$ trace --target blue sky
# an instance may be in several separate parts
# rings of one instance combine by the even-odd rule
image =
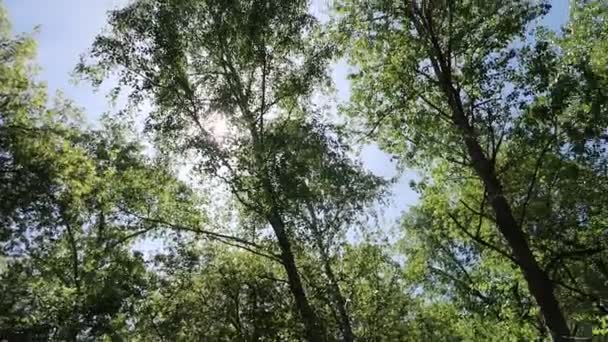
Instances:
[[[103,90],[96,92],[85,82],[72,84],[70,74],[82,53],[86,52],[96,34],[103,30],[107,11],[123,4],[127,0],[5,0],[4,3],[8,9],[14,32],[32,32],[35,26],[40,26],[40,30],[35,36],[39,44],[37,62],[42,69],[39,78],[47,82],[51,95],[60,90],[77,104],[84,108],[89,118],[93,120],[110,109]],[[416,194],[409,189],[408,183],[413,174],[407,172],[395,186],[393,204],[386,211],[387,219],[394,219],[404,210],[416,201]],[[389,177],[395,176],[395,168],[388,156],[372,146],[364,149],[362,156],[364,164],[376,174]],[[544,19],[544,24],[556,29],[567,21],[569,0],[553,0],[550,15]],[[349,87],[346,77],[348,69],[345,65],[338,65],[332,73],[341,100],[348,99]]]

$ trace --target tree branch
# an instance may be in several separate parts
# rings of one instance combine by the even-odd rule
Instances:
[[[192,227],[171,223],[160,219],[145,217],[129,211],[124,211],[127,213],[147,222],[166,226],[178,231],[186,231],[204,235],[210,238],[229,245],[243,249],[260,256],[282,263],[282,262],[279,256],[265,252],[260,252],[265,250],[264,247],[241,238],[236,237],[206,230],[196,227]],[[141,234],[143,231],[135,232]],[[136,236],[135,233],[130,235]]]
[[[457,219],[453,214],[448,212],[448,216],[451,218],[458,228],[464,232],[467,236],[475,241],[480,244],[494,251],[503,256],[518,266],[519,264],[516,259],[508,253],[477,236],[475,236],[468,231]]]

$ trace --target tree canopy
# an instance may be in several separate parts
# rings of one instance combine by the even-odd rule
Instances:
[[[569,21],[558,31],[543,27],[540,20],[552,10],[548,1],[340,0],[332,3],[327,18],[315,18],[307,0],[134,0],[108,13],[106,29],[97,36],[75,69],[78,76],[98,86],[111,81],[110,97],[127,96],[124,109],[91,122],[77,105],[61,95],[51,100],[34,64],[36,42],[30,35],[12,33],[5,10],[0,13],[0,339],[90,341],[575,341],[608,334],[608,94],[608,5],[602,0],[571,0]],[[366,144],[375,144],[403,169],[418,173],[410,185],[420,197],[395,223],[381,219],[396,183],[372,173],[357,152]],[[349,64],[350,97],[336,107],[331,95],[335,90],[330,71],[335,62]]]

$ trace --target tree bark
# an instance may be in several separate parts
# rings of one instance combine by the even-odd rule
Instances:
[[[413,1],[412,5],[414,25],[417,31],[429,41],[429,57],[436,77],[449,105],[452,124],[459,132],[464,141],[465,147],[475,172],[487,188],[489,202],[495,213],[498,229],[509,245],[513,255],[524,276],[530,292],[535,299],[550,330],[554,341],[570,341],[570,331],[555,294],[553,284],[545,270],[540,267],[528,243],[525,232],[515,218],[510,204],[505,196],[502,185],[496,173],[494,166],[480,145],[477,134],[474,128],[469,122],[462,103],[460,93],[454,86],[452,78],[451,59],[451,51],[444,52],[434,30],[432,16],[426,17]]]
[[[287,274],[290,290],[294,298],[297,309],[302,319],[305,329],[306,339],[310,342],[321,342],[325,341],[324,328],[310,305],[303,286],[300,276],[298,272],[289,237],[287,233],[285,225],[279,209],[274,199],[274,189],[270,179],[268,171],[265,165],[262,151],[264,150],[263,141],[263,131],[262,122],[265,106],[263,102],[260,111],[260,125],[259,130],[256,126],[256,119],[252,112],[245,110],[246,106],[242,105],[243,111],[249,122],[249,128],[253,143],[253,151],[259,177],[263,185],[265,199],[270,209],[264,214],[275,234],[281,251],[280,258]],[[264,101],[264,95],[261,100]]]
[[[325,340],[323,332],[323,328],[311,307],[306,296],[296,265],[294,256],[292,252],[291,245],[282,219],[276,210],[272,210],[268,218],[276,236],[281,250],[281,259],[287,274],[290,289],[294,298],[296,305],[304,323],[306,336],[307,340],[311,342],[321,342]]]
[[[498,229],[507,241],[528,285],[529,290],[538,304],[555,341],[568,341],[570,333],[568,326],[554,293],[553,283],[538,263],[527,241],[525,234],[515,218],[510,205],[504,195],[501,184],[491,164],[474,135],[471,128],[463,118],[455,115],[454,124],[462,131],[468,153],[473,163],[474,170],[482,180],[487,188],[489,201],[495,213]]]
[[[487,189],[489,202],[494,210],[498,229],[509,245],[527,283],[529,290],[539,306],[547,325],[551,331],[554,341],[569,341],[570,332],[566,321],[554,292],[554,286],[547,274],[539,265],[529,245],[524,232],[513,214],[512,209],[505,196],[502,185],[495,171],[494,167],[480,145],[475,129],[469,123],[465,114],[459,93],[454,87],[445,65],[436,65],[435,72],[442,85],[443,90],[448,100],[452,116],[452,123],[459,131],[464,141],[467,152],[472,162],[472,167]]]
[[[298,272],[289,237],[286,230],[285,224],[274,199],[274,190],[267,172],[264,166],[264,162],[261,153],[262,145],[252,120],[250,129],[254,143],[254,151],[257,165],[260,172],[267,202],[270,206],[270,210],[266,213],[266,217],[274,232],[278,242],[281,251],[280,258],[286,272],[290,289],[295,301],[296,307],[302,319],[305,329],[306,339],[310,342],[321,342],[325,341],[324,328],[310,305],[303,286],[300,276]]]
[[[334,303],[337,307],[340,318],[340,329],[342,333],[343,340],[346,342],[353,342],[356,338],[352,328],[350,316],[346,307],[346,301],[341,291],[331,265],[329,255],[322,238],[316,214],[314,209],[311,203],[307,202],[307,208],[311,217],[310,229],[311,228],[316,246],[319,251],[323,265],[324,272],[328,280],[328,289]]]
[[[340,289],[336,278],[332,268],[329,261],[327,254],[322,252],[322,260],[325,273],[328,278],[329,285],[329,289],[334,301],[338,307],[338,311],[340,315],[340,326],[342,333],[344,342],[351,342],[355,341],[355,336],[351,326],[350,317],[346,308],[346,301]]]

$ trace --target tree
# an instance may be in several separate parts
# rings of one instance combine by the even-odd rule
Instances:
[[[570,340],[591,335],[590,323],[601,323],[595,333],[604,333],[608,284],[606,225],[608,178],[606,97],[608,8],[603,1],[572,1],[570,22],[558,33],[537,25],[550,7],[541,1],[484,2],[419,0],[410,2],[340,0],[325,31],[310,13],[305,1],[260,0],[240,1],[138,0],[109,14],[109,30],[99,36],[76,69],[96,85],[116,72],[119,84],[110,95],[130,94],[126,111],[102,118],[96,128],[88,127],[79,108],[60,96],[50,105],[43,85],[35,80],[34,41],[26,35],[12,37],[5,13],[0,13],[0,303],[0,336],[12,339],[89,340],[346,341],[439,341]],[[367,171],[354,157],[360,128],[405,167],[417,168],[421,178],[411,183],[421,200],[402,217],[397,238],[376,219],[391,184]],[[348,121],[335,120],[317,100],[332,89],[326,72],[335,51],[353,64],[351,101],[342,108]],[[128,115],[143,111],[144,137],[133,128]],[[151,138],[152,148],[144,148],[141,138]],[[363,238],[349,237],[357,229]]]
[[[132,241],[159,228],[158,224],[139,217],[158,215],[170,219],[178,217],[182,223],[200,222],[203,218],[191,212],[197,201],[188,188],[174,178],[168,167],[159,160],[153,160],[143,155],[141,145],[129,138],[123,126],[111,120],[102,121],[102,130],[85,128],[80,111],[69,101],[59,98],[54,107],[47,107],[45,87],[33,80],[35,69],[30,61],[35,50],[35,43],[27,36],[12,38],[3,11],[0,16],[0,70],[1,88],[0,131],[1,209],[0,254],[4,264],[0,277],[0,302],[3,309],[0,315],[0,331],[11,336],[34,334],[36,338],[71,340],[93,339],[105,336],[116,337],[128,325],[129,301],[137,298],[145,280],[146,268],[141,254],[131,250]]]
[[[604,44],[600,17],[605,15],[606,7],[595,1],[573,3],[573,20],[561,38],[528,40],[525,35],[539,17],[547,13],[549,6],[543,2],[519,1],[504,3],[417,1],[402,3],[367,1],[364,7],[358,2],[342,1],[337,4],[339,42],[348,37],[354,41],[343,49],[357,70],[353,75],[353,94],[349,112],[376,135],[381,145],[408,165],[421,167],[429,175],[428,186],[419,186],[424,198],[436,198],[435,191],[442,191],[441,208],[432,203],[432,228],[458,230],[469,246],[449,253],[458,258],[469,257],[473,263],[484,263],[485,256],[476,257],[478,249],[487,250],[516,265],[523,275],[526,284],[555,340],[567,340],[572,336],[565,313],[572,311],[565,298],[557,300],[562,291],[587,296],[587,291],[578,289],[576,277],[564,284],[562,274],[568,273],[569,263],[586,256],[599,256],[605,249],[605,242],[592,223],[603,218],[598,211],[589,212],[586,208],[603,208],[604,202],[592,192],[572,193],[572,186],[585,184],[567,170],[580,174],[597,190],[605,185],[605,173],[598,172],[605,163],[605,149],[602,141],[605,124],[601,118],[603,98],[600,84],[603,70],[591,61]],[[584,44],[580,34],[599,48],[589,50],[594,57],[572,58],[580,53],[567,53],[575,45]],[[582,269],[594,274],[593,278],[602,277],[602,271],[594,266]],[[498,235],[485,230],[486,225],[491,226]],[[588,24],[592,21],[598,25],[596,31]],[[441,239],[437,247],[452,248],[443,244]],[[478,190],[461,190],[471,186]],[[472,203],[466,196],[474,195]],[[447,221],[437,223],[437,217]]]
[[[382,181],[359,170],[360,166],[351,162],[346,152],[348,148],[337,134],[337,129],[322,121],[314,109],[310,96],[325,79],[325,64],[331,51],[328,44],[319,44],[315,20],[307,11],[306,1],[136,1],[129,6],[110,15],[111,33],[97,38],[90,53],[91,59],[82,63],[78,69],[99,83],[110,70],[119,70],[121,82],[132,89],[131,95],[134,100],[150,99],[156,108],[147,119],[147,128],[156,137],[159,150],[186,155],[191,152],[196,159],[195,168],[203,174],[220,179],[239,203],[243,216],[270,226],[278,244],[280,261],[285,268],[291,292],[310,341],[326,340],[328,333],[311,304],[296,264],[296,245],[309,236],[323,263],[333,303],[340,315],[341,334],[347,342],[354,339],[343,297],[331,271],[329,247],[332,237],[341,234],[352,220],[347,216],[378,198]],[[213,121],[219,120],[228,127],[224,135],[212,129]]]
[[[279,338],[286,340],[302,340],[304,333],[298,324],[298,318],[292,314],[293,301],[289,295],[289,290],[281,265],[245,251],[212,243],[198,244],[186,243],[155,257],[154,267],[157,271],[151,275],[152,280],[144,300],[137,304],[137,311],[132,338],[139,340],[182,340],[186,341],[202,339],[218,341],[264,341]]]
[[[52,109],[29,107],[27,103],[17,111],[4,111],[2,138],[3,170],[12,176],[11,183],[4,184],[2,218],[7,238],[2,244],[2,255],[8,267],[0,275],[2,280],[0,300],[4,309],[0,316],[0,329],[11,334],[32,333],[40,338],[63,339],[71,341],[118,335],[127,325],[129,302],[137,298],[145,280],[146,268],[141,254],[131,250],[133,239],[159,231],[161,225],[140,217],[157,215],[187,223],[202,220],[191,212],[196,202],[189,189],[175,179],[164,165],[147,160],[136,143],[126,141],[119,126],[109,124],[102,131],[84,130],[69,125],[74,109],[67,105]]]

